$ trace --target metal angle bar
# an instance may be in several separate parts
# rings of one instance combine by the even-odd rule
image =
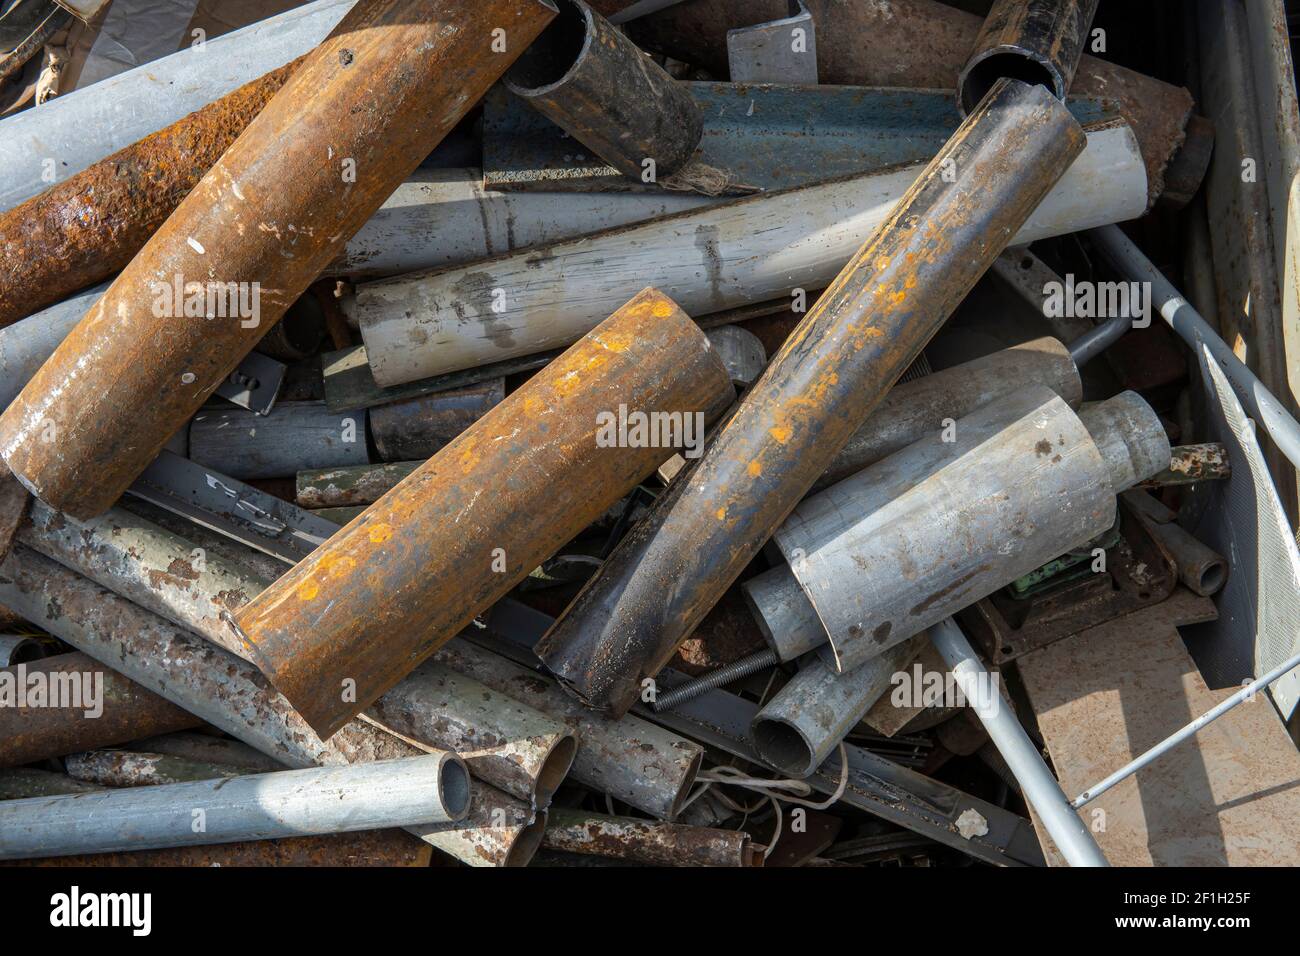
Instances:
[[[817,55],[815,25],[811,13],[801,0],[789,0],[788,7],[790,15],[784,18],[727,30],[727,49],[730,80],[739,83],[788,83],[811,85],[818,83]]]
[[[260,416],[269,414],[275,403],[287,371],[285,364],[255,351],[249,353],[241,362],[238,368],[215,390],[215,394]]]
[[[1240,690],[1148,750],[1095,785],[1085,790],[1071,802],[1070,806],[1076,809],[1084,806],[1195,734],[1212,722],[1230,711],[1295,668],[1300,667],[1300,653],[1297,653],[1268,672],[1257,680],[1251,681]]]

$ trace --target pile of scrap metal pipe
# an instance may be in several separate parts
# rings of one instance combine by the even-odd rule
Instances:
[[[1171,487],[1225,476],[1222,447],[1173,448],[1164,400],[1080,373],[1128,330],[1101,324],[1067,343],[1041,313],[1007,336],[997,310],[967,308],[986,271],[1009,250],[1099,231],[1187,200],[1199,185],[1211,133],[1187,91],[1083,53],[1098,0],[994,0],[986,20],[930,0],[643,4],[610,0],[318,0],[211,40],[207,56],[188,48],[0,120],[0,596],[16,622],[0,633],[0,860],[55,866],[398,865],[545,865],[802,866],[873,814],[912,833],[929,861],[1043,862],[1052,843],[1073,866],[1107,863],[1009,705],[975,686],[990,675],[953,617],[1095,545],[1103,553],[1128,513],[1196,594],[1217,592],[1232,568],[1184,527]],[[914,664],[955,674],[986,735],[960,754],[944,723],[960,708],[891,702]],[[963,792],[927,774],[983,747],[1010,782],[999,796]],[[795,806],[821,814],[822,844],[789,822]],[[439,148],[453,131],[481,149],[477,160]],[[780,62],[805,82],[759,87]],[[940,793],[961,819],[914,810]],[[852,123],[821,121],[854,99]],[[882,706],[908,714],[881,729]]]

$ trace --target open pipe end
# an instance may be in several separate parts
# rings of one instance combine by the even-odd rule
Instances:
[[[537,774],[533,796],[534,805],[542,809],[549,806],[555,792],[566,777],[576,756],[577,750],[577,739],[570,734],[559,738],[544,760]]]
[[[502,865],[506,867],[526,867],[542,844],[547,821],[547,814],[545,810],[539,810],[535,814],[532,822],[518,831],[509,849]]]
[[[570,0],[552,0],[560,12],[518,59],[507,73],[505,79],[507,87],[516,95],[527,97],[544,95],[563,83],[584,58],[595,32],[594,14],[586,5]]]
[[[808,740],[794,727],[784,722],[759,716],[755,721],[752,728],[753,742],[761,758],[769,764],[782,772],[798,778],[807,777],[816,769],[813,765],[813,749]]]
[[[1012,48],[996,47],[971,60],[964,69],[958,81],[958,105],[963,117],[969,115],[993,88],[999,79],[1006,77],[1027,83],[1046,87],[1059,99],[1065,99],[1065,81],[1053,64],[1046,60],[1042,60],[1025,51]]]
[[[682,809],[683,805],[690,794],[702,764],[703,753],[702,751],[695,754],[683,778],[681,786],[671,803],[666,820],[670,822],[675,821]]]
[[[467,816],[470,804],[471,788],[470,775],[463,761],[453,754],[448,753],[444,755],[439,767],[438,783],[439,799],[450,820],[455,821],[463,819]]]

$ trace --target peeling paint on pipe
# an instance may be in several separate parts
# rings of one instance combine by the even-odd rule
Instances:
[[[793,288],[822,289],[896,211],[926,165],[921,163],[750,197],[443,270],[396,277],[358,286],[355,308],[374,380],[384,387],[567,345],[596,325],[613,309],[647,284],[660,288],[696,317],[762,300],[789,297]],[[1121,121],[1089,129],[1088,147],[1023,224],[1016,224],[1015,244],[1075,231],[1092,223],[1121,221],[1141,215],[1145,207],[1146,178],[1134,135]]]
[[[91,517],[106,510],[155,457],[167,438],[194,412],[388,197],[553,17],[556,10],[541,0],[485,0],[469,6],[452,0],[363,0],[302,64],[172,214],[0,418],[0,455],[35,496],[76,517]],[[210,293],[239,282],[241,302],[257,281],[258,305],[234,317],[176,316],[160,290],[186,281],[204,283]],[[508,27],[511,53],[493,52],[491,30]]]
[[[1041,88],[1003,79],[970,116],[798,326],[690,473],[676,480],[663,497],[671,502],[631,531],[537,646],[537,655],[578,699],[607,715],[624,715],[636,699],[642,680],[657,673],[738,576],[883,397],[1084,148],[1084,133],[1062,104]]]
[[[423,464],[422,461],[402,461],[342,468],[300,471],[296,477],[296,503],[301,507],[309,509],[335,508],[372,504]]]
[[[69,776],[84,782],[115,788],[164,785],[205,780],[224,779],[244,775],[246,771],[230,767],[152,753],[114,750],[97,750],[72,754],[64,757],[64,767]]]
[[[259,667],[314,728],[327,737],[367,706],[646,477],[673,452],[665,447],[605,447],[602,416],[619,414],[619,407],[707,421],[725,409],[735,395],[728,374],[700,328],[667,297],[648,288],[526,383],[232,618]]]

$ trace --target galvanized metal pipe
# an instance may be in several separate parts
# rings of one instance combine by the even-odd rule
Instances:
[[[145,752],[113,750],[97,750],[70,754],[63,759],[65,771],[75,779],[105,787],[126,787],[151,786],[219,779],[226,779],[244,775],[246,771],[228,766]]]
[[[73,779],[64,774],[28,767],[17,767],[13,768],[0,768],[0,801],[63,794],[87,793],[96,791],[102,788]]]
[[[811,654],[797,673],[755,716],[749,731],[756,750],[763,760],[785,773],[802,778],[815,772],[850,731],[859,723],[870,707],[888,691],[895,674],[905,668],[921,649],[924,638],[919,636],[896,645],[851,671],[842,674],[819,654]]]
[[[176,732],[133,740],[122,749],[174,757],[189,761],[215,764],[226,767],[240,768],[248,772],[263,772],[279,769],[281,765],[265,754],[237,740],[194,732]]]
[[[636,699],[642,679],[656,674],[732,583],[968,291],[1084,148],[1084,134],[1065,108],[1043,89],[1004,79],[923,172],[890,217],[854,257],[797,328],[691,472],[673,483],[664,496],[671,503],[632,530],[538,645],[537,654],[577,697],[605,714],[622,715]]]
[[[788,563],[782,561],[774,567],[744,582],[741,587],[743,596],[765,640],[780,661],[792,661],[826,643],[830,639],[815,609],[804,593]]]
[[[735,393],[723,365],[696,324],[667,297],[648,288],[526,383],[232,618],[262,672],[326,738],[378,697],[635,486],[673,452],[666,447],[601,447],[624,444],[611,422],[627,409],[684,426],[713,418],[729,405]]]
[[[458,820],[468,811],[471,786],[468,773],[455,754],[444,753],[361,765],[285,771],[219,780],[0,802],[0,858],[11,859],[158,848],[364,830],[403,825]]]
[[[1055,844],[1071,866],[1105,866],[1109,865],[1085,824],[1077,815],[1035,746],[1026,733],[992,677],[982,664],[957,624],[951,619],[945,619],[930,629],[931,641],[952,670],[959,687],[1018,781],[1025,799],[1033,806]]]
[[[536,809],[531,803],[516,799],[486,784],[476,781],[472,792],[469,810],[464,819],[452,824],[407,827],[408,832],[470,867],[519,867],[527,865],[541,843],[548,811]]]
[[[958,103],[964,114],[969,113],[1001,76],[1044,84],[1059,99],[1064,100],[1077,70],[1099,0],[995,0],[976,39],[973,50],[957,81]]]
[[[576,736],[564,724],[435,661],[426,661],[368,708],[364,715],[383,729],[426,746],[457,752],[477,777],[526,802],[543,809],[549,806],[552,795],[568,773],[579,745]]]
[[[241,480],[288,477],[304,469],[364,465],[370,462],[368,419],[366,410],[330,411],[323,402],[280,402],[268,415],[258,415],[245,409],[209,407],[198,412],[191,422],[189,434],[189,458],[196,463]]]
[[[488,0],[468,6],[451,0],[362,0],[328,39],[307,58],[118,277],[104,296],[0,417],[0,456],[38,498],[78,518],[104,512],[154,458],[170,434],[199,407],[253,345],[343,249],[346,242],[554,16],[555,9],[542,0]],[[214,320],[160,308],[160,286],[188,281],[228,288],[227,283],[259,283],[257,315]],[[484,38],[503,23],[509,25],[508,53],[496,53]]]
[[[0,766],[16,766],[74,752],[120,744],[145,735],[165,733],[198,726],[202,721],[191,713],[153,693],[83,653],[66,653],[0,669]],[[24,702],[35,700],[35,689],[42,688],[41,704],[20,706],[18,694],[21,685]],[[76,695],[81,698],[79,707],[70,706]],[[68,706],[51,706],[52,701],[69,702]]]
[[[1300,469],[1300,426],[1281,403],[1240,359],[1195,309],[1156,268],[1134,243],[1117,226],[1094,229],[1088,234],[1105,257],[1127,280],[1145,282],[1150,289],[1151,301],[1167,324],[1193,349],[1207,348],[1232,386],[1233,392],[1251,417],[1263,427],[1276,446],[1296,467]]]
[[[1072,548],[1084,544],[1114,525],[1117,492],[1158,470],[1168,457],[1168,442],[1156,414],[1132,392],[1106,402],[1088,420],[1043,386],[1033,386],[996,400],[956,421],[950,436],[939,431],[799,504],[772,538],[827,632],[837,671],[845,673]]]
[[[131,144],[0,215],[0,326],[5,326],[116,274],[125,266],[282,85],[297,65],[296,60],[268,73],[170,125]]]
[[[459,638],[437,651],[433,659],[568,725],[580,742],[570,775],[573,780],[660,819],[673,820],[687,797],[704,754],[696,743],[631,715],[616,722],[589,711],[544,676]]]
[[[7,407],[63,340],[109,286],[105,283],[84,291],[13,324],[0,329],[0,408]]]
[[[358,287],[355,308],[375,381],[384,387],[545,350],[574,341],[647,283],[662,288],[695,317],[760,300],[789,297],[794,289],[823,289],[885,221],[898,217],[901,202],[926,165],[915,164],[742,199],[586,237],[555,242],[475,264],[368,283]],[[1140,215],[1145,206],[1146,175],[1131,131],[1121,123],[1090,130],[1086,149],[1023,224],[1017,223],[1011,241],[1021,243]]]
[[[50,160],[57,176],[74,175],[107,156],[163,128],[307,52],[321,42],[353,5],[354,0],[318,0],[297,8],[151,62],[43,103],[41,110],[26,110],[0,121],[0,166],[7,174],[0,186],[0,209],[8,209],[46,190],[50,184]]]
[[[623,174],[640,182],[648,172],[651,181],[659,181],[682,169],[692,158],[703,134],[703,116],[689,92],[623,34],[581,0],[556,0],[561,12],[511,68],[505,77],[505,86]]]
[[[551,809],[542,844],[549,849],[658,866],[719,867],[746,867],[763,865],[762,848],[752,844],[749,834],[742,831],[716,829],[594,813],[564,808]]]

